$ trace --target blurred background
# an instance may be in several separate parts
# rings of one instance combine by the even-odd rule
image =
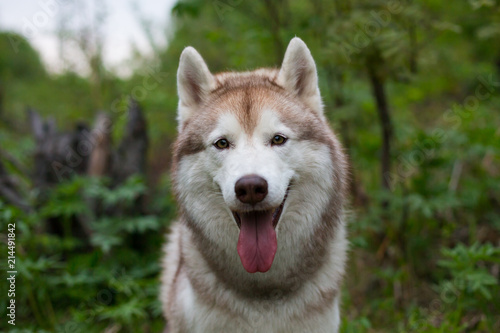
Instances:
[[[2,270],[7,271],[8,223],[16,223],[16,327],[6,324],[7,282],[0,283],[0,330],[12,332],[161,332],[164,326],[158,295],[161,247],[176,210],[169,183],[170,149],[176,134],[176,73],[180,51],[189,44],[199,50],[213,72],[279,66],[289,40],[297,35],[307,43],[316,61],[327,117],[346,148],[352,165],[350,224],[351,253],[342,298],[342,332],[500,332],[500,4],[498,0],[441,1],[433,0],[371,0],[297,1],[291,0],[131,1],[21,0],[0,4],[0,245]]]

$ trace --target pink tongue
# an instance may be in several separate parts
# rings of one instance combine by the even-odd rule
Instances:
[[[255,211],[247,213],[240,213],[241,224],[237,250],[245,270],[250,273],[261,272],[266,272],[271,268],[277,248],[277,242],[276,233],[273,227],[273,211]]]

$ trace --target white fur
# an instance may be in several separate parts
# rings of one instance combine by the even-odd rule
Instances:
[[[319,89],[317,72],[315,63],[310,51],[304,42],[299,38],[295,37],[291,41],[285,53],[284,59],[278,77],[278,82],[291,92],[297,95],[307,105],[319,115],[322,119],[326,121],[323,112],[323,107]]]
[[[330,243],[329,260],[313,279],[307,283],[290,302],[276,304],[272,304],[268,301],[251,301],[241,299],[231,291],[224,289],[220,284],[198,251],[193,247],[186,248],[185,253],[194,263],[207,280],[211,281],[210,291],[219,299],[229,303],[232,311],[230,313],[214,306],[209,306],[196,299],[196,297],[188,279],[184,278],[177,287],[176,302],[182,306],[186,323],[190,323],[188,332],[214,332],[239,332],[300,333],[304,332],[333,333],[337,332],[340,324],[339,309],[339,297],[320,315],[304,318],[303,313],[307,311],[307,305],[319,301],[325,286],[340,289],[339,283],[345,262],[345,253],[347,246],[345,236],[344,225],[342,225],[335,239]],[[183,225],[178,231],[188,238],[189,230]],[[287,244],[284,248],[290,248]]]
[[[184,156],[177,167],[177,186],[181,189],[178,200],[200,232],[208,239],[222,247],[226,256],[226,266],[231,267],[232,278],[242,282],[282,281],[295,278],[287,273],[303,259],[302,250],[309,245],[316,230],[323,227],[322,214],[330,203],[334,168],[328,147],[323,144],[298,139],[297,134],[283,123],[274,109],[264,108],[254,130],[249,134],[244,131],[237,118],[228,110],[220,115],[215,129],[206,138],[207,150]],[[197,247],[192,229],[185,224],[175,224],[167,246],[163,273],[162,298],[165,313],[175,312],[176,316],[172,323],[179,319],[186,325],[183,331],[171,326],[171,332],[261,332],[280,333],[307,332],[328,333],[337,332],[340,323],[339,314],[340,284],[346,258],[347,243],[343,218],[340,219],[333,239],[329,242],[325,264],[286,301],[243,298],[222,284],[203,257],[201,249]],[[272,267],[268,272],[251,274],[244,270],[236,249],[239,231],[230,210],[243,210],[248,208],[236,199],[234,189],[237,180],[248,174],[256,174],[267,180],[269,189],[267,196],[256,209],[276,208],[282,202],[288,186],[292,183],[277,229],[278,248]],[[300,39],[294,38],[288,48],[279,78],[285,87],[313,106],[323,119],[315,66],[309,51]],[[196,72],[203,92],[212,84],[209,72],[199,54],[186,49],[181,58],[179,92],[180,97],[179,116],[180,125],[191,115],[193,97],[185,78],[185,72]],[[188,276],[195,276],[203,280],[209,293],[216,300],[214,304],[205,304],[196,293]],[[321,312],[304,315],[313,304],[321,303],[325,294],[332,291],[338,292],[332,303],[325,305]],[[211,145],[222,136],[231,142],[231,149],[220,150]],[[278,133],[287,137],[288,141],[283,146],[270,146],[269,141]],[[297,87],[295,79],[302,74],[304,87]],[[184,259],[184,267],[177,272],[181,255]],[[174,303],[175,311],[167,308]],[[228,304],[229,309],[219,305]]]
[[[200,54],[192,47],[186,47],[181,54],[179,66],[177,74],[177,83],[179,99],[178,114],[178,129],[181,131],[185,121],[193,115],[201,101],[205,98],[209,91],[215,87],[215,80],[213,76],[210,72],[206,64]]]
[[[234,114],[228,112],[220,118],[218,125],[209,137],[209,144],[222,136],[228,139],[233,147],[219,152],[214,146],[209,158],[213,159],[212,177],[221,189],[225,202],[231,210],[242,211],[250,209],[249,205],[243,204],[237,199],[234,191],[235,183],[243,176],[255,174],[265,179],[268,183],[268,194],[263,202],[259,203],[251,209],[264,210],[278,207],[282,202],[293,173],[286,160],[289,145],[277,146],[271,146],[270,141],[278,132],[288,137],[292,135],[291,131],[285,126],[279,123],[275,114],[270,111],[263,111],[259,124],[254,130],[251,136],[244,132]]]
[[[273,111],[265,111],[253,135],[249,138],[236,125],[234,117],[228,114],[220,118],[219,124],[208,140],[213,140],[222,134],[233,140],[234,148],[223,152],[214,148],[183,158],[179,167],[179,185],[186,190],[180,199],[207,238],[219,244],[227,244],[226,251],[230,261],[226,264],[233,266],[240,278],[247,276],[236,251],[239,230],[229,209],[238,205],[234,198],[234,184],[239,177],[249,173],[256,173],[266,178],[269,185],[269,200],[265,200],[269,206],[275,207],[281,203],[290,180],[294,180],[281,219],[288,222],[277,226],[278,248],[272,268],[266,273],[253,276],[257,280],[282,279],[290,267],[297,265],[294,259],[300,257],[301,248],[299,244],[306,244],[321,221],[321,214],[328,202],[331,183],[325,180],[332,179],[332,166],[327,147],[304,141],[294,142],[294,133],[281,124]],[[195,299],[191,291],[179,290],[178,300],[186,308],[185,312],[193,326],[189,332],[245,332],[244,327],[249,332],[335,332],[339,324],[337,300],[321,317],[314,316],[309,320],[301,320],[301,313],[309,302],[319,301],[323,290],[333,288],[338,290],[344,264],[347,245],[343,223],[341,223],[334,239],[330,244],[329,261],[314,279],[307,283],[292,303],[268,310],[261,310],[265,303],[242,301],[231,291],[222,289],[216,278],[196,248],[192,246],[185,249],[185,254],[210,283],[214,293],[232,304],[234,310],[240,317],[204,305]],[[289,140],[284,146],[272,147],[265,144],[275,130],[289,136]],[[182,233],[186,244],[190,244],[191,230],[182,225],[176,232]],[[248,327],[248,322],[253,322],[255,317],[264,327]],[[180,238],[172,237],[170,247],[175,249]],[[176,256],[176,250],[172,250],[167,256]],[[187,282],[181,288],[192,289]],[[221,199],[218,186],[223,191]]]

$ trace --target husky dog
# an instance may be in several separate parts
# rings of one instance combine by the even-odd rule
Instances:
[[[178,137],[174,147],[172,174],[175,194],[180,208],[180,220],[173,224],[163,263],[161,298],[169,332],[329,332],[337,332],[339,325],[339,300],[347,246],[343,208],[347,185],[347,163],[341,145],[330,128],[323,112],[315,63],[308,48],[300,38],[293,38],[288,46],[281,69],[262,69],[241,73],[229,72],[212,75],[198,51],[188,46],[181,54],[177,78],[179,99],[178,116]]]

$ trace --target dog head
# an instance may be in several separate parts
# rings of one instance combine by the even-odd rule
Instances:
[[[179,135],[175,146],[174,159],[174,179],[177,196],[183,211],[189,221],[214,242],[228,244],[228,250],[236,244],[236,249],[246,272],[266,272],[271,268],[277,248],[277,233],[286,217],[302,213],[288,208],[294,202],[308,205],[319,215],[328,203],[331,195],[331,179],[335,177],[335,154],[332,150],[335,139],[326,122],[321,100],[315,63],[307,46],[298,38],[294,38],[289,44],[280,70],[263,69],[251,72],[211,74],[207,66],[197,51],[191,47],[186,48],[181,55],[177,77],[179,98],[178,119]],[[306,220],[316,221],[321,218],[312,213],[302,217]],[[297,224],[295,231],[301,233],[301,227]]]

